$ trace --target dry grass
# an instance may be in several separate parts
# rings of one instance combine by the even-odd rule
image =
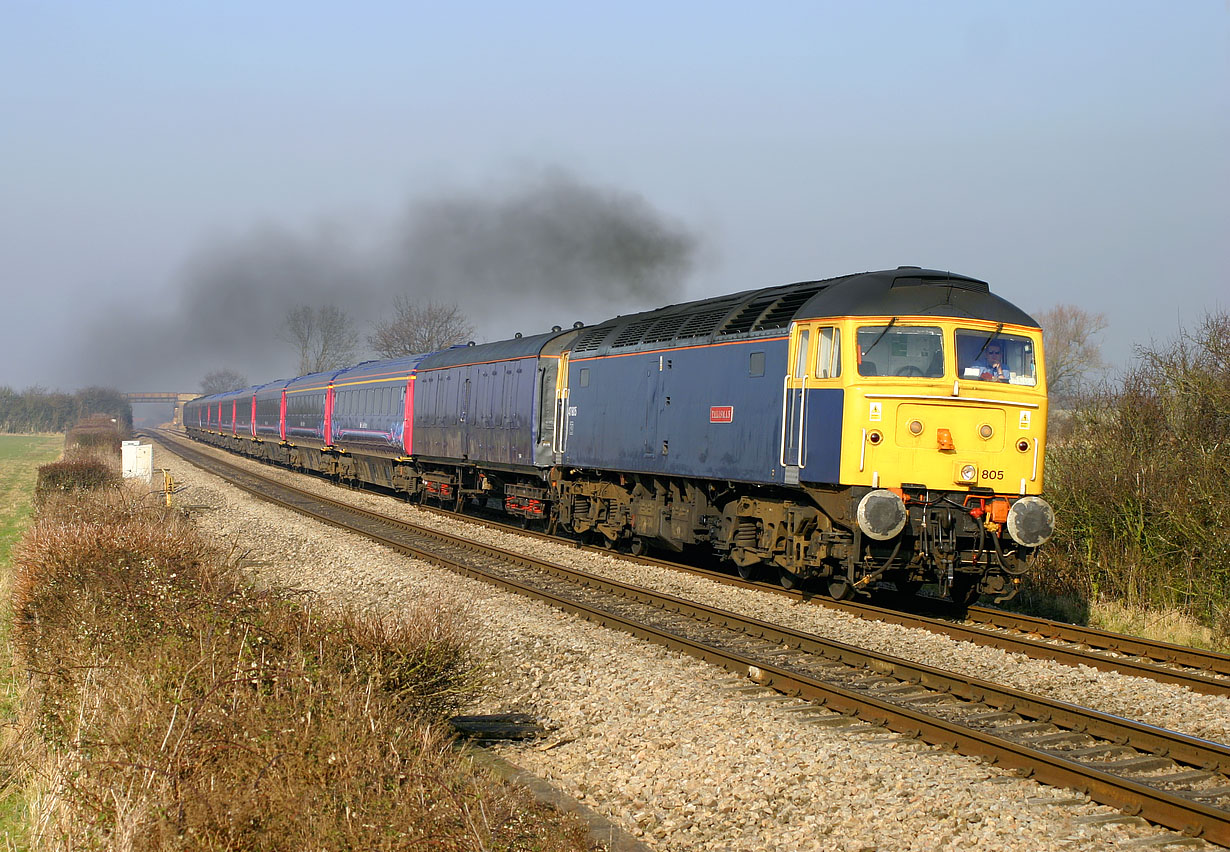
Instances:
[[[479,687],[464,628],[456,614],[423,610],[395,618],[320,611],[313,601],[289,590],[252,587],[186,521],[147,506],[121,488],[95,494],[65,493],[47,502],[17,550],[13,589],[14,643],[27,678],[19,737],[3,763],[20,769],[11,780],[28,790],[30,849],[187,849],[422,849],[559,850],[587,848],[580,824],[532,803],[524,792],[464,768],[441,722]]]
[[[1227,636],[1204,625],[1190,615],[1174,608],[1163,608],[1143,609],[1115,601],[1099,601],[1091,607],[1088,622],[1090,626],[1114,632],[1182,645],[1230,653],[1230,643]]]

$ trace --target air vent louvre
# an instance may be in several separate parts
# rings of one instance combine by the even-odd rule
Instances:
[[[642,337],[641,342],[660,342],[673,340],[680,329],[689,317],[686,313],[665,317],[657,321]]]
[[[751,330],[763,311],[777,299],[773,296],[757,298],[752,301],[727,322],[721,330],[721,334],[725,335],[743,333]]]
[[[595,351],[600,347],[603,340],[610,331],[610,326],[606,327],[598,327],[589,329],[579,337],[571,349],[572,353]]]
[[[624,328],[612,343],[612,348],[630,346],[635,345],[639,343],[643,334],[652,326],[655,321],[654,319],[647,319],[634,323]]]
[[[783,296],[766,312],[764,316],[755,326],[755,330],[762,330],[782,328],[786,327],[797,311],[803,304],[819,291],[819,286],[794,291]]]
[[[726,306],[721,308],[693,315],[678,333],[678,338],[692,338],[705,336],[713,332],[720,322],[730,312],[730,307]]]

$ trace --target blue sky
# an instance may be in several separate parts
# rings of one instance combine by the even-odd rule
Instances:
[[[207,303],[218,267],[239,267],[278,244],[277,269],[312,270],[315,283],[253,296],[272,339],[279,305],[296,292],[346,303],[349,273],[360,327],[377,317],[381,298],[412,283],[391,284],[390,245],[401,243],[409,212],[458,195],[473,205],[509,197],[548,172],[638,206],[655,223],[692,235],[695,247],[686,270],[650,294],[487,293],[460,285],[442,290],[470,307],[484,340],[735,290],[913,263],[978,276],[1028,311],[1067,302],[1108,316],[1103,349],[1112,362],[1127,362],[1132,344],[1165,339],[1212,309],[1230,307],[1230,6],[1225,1],[1028,3],[518,3],[40,3],[0,0],[0,273],[8,307],[22,318],[0,337],[0,385],[192,385],[207,370],[228,365],[258,380],[285,372],[292,359],[275,346],[208,352],[187,341],[188,307]]]

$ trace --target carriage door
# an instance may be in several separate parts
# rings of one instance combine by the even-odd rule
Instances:
[[[780,461],[784,471],[786,484],[798,485],[800,470],[806,466],[805,424],[806,386],[809,368],[812,328],[792,323],[789,347],[788,373],[784,379],[782,428]]]

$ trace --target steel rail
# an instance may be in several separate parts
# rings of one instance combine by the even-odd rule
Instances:
[[[253,479],[259,484],[235,483],[267,500],[270,486],[289,493],[291,497],[273,501],[338,527],[353,528],[352,524],[315,508],[312,504],[417,535],[557,576],[592,589],[732,629],[777,647],[786,648],[876,672],[976,703],[1116,742],[1211,772],[1230,771],[1230,747],[1048,699],[856,648],[519,554],[433,530],[422,530],[409,523],[269,480],[198,452],[191,453],[210,464],[236,470],[242,479]],[[1218,843],[1230,843],[1230,811],[1184,796],[1183,792],[1164,790],[1109,771],[1111,762],[1092,767],[1049,750],[1030,746],[977,728],[839,686],[779,664],[771,657],[757,657],[721,648],[501,575],[494,581],[591,619],[642,636],[740,673],[756,668],[759,683],[827,705],[833,709],[972,754],[988,757],[1008,766],[1031,770],[1043,782],[1086,790],[1093,799]],[[492,572],[406,542],[378,530],[362,529],[364,536],[470,574],[492,579]]]
[[[1033,633],[1049,638],[1087,645],[1091,648],[1193,668],[1206,670],[1230,678],[1230,655],[1198,648],[1151,640],[1146,640],[1124,634],[985,607],[970,607],[966,615],[967,619],[976,623],[1027,633]],[[1230,679],[1224,685],[1230,691]]]

